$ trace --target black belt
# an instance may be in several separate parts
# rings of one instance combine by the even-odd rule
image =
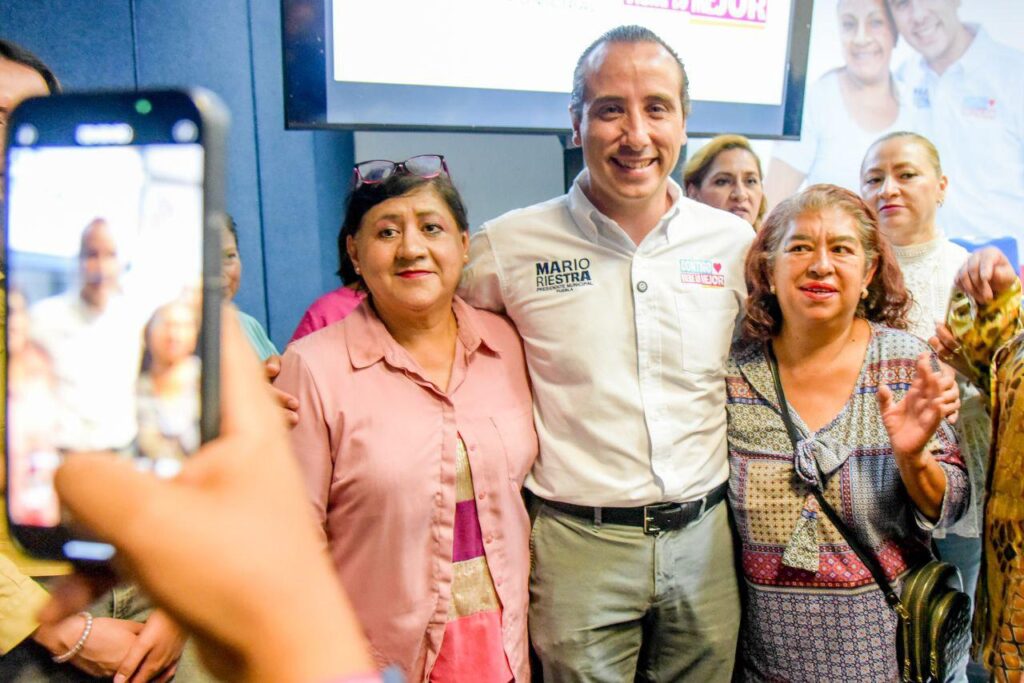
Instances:
[[[641,527],[646,535],[656,535],[663,531],[680,529],[697,519],[706,511],[724,500],[728,489],[728,483],[723,483],[703,498],[682,503],[660,503],[637,507],[592,507],[542,499],[544,505],[580,518],[590,519],[597,523],[609,523]]]

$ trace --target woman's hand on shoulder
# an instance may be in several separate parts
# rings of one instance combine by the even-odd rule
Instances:
[[[996,247],[988,247],[971,253],[957,275],[955,282],[956,286],[965,292],[978,304],[988,303],[1010,286],[1017,278],[1016,272],[1003,252]]]
[[[273,381],[280,374],[282,357],[276,354],[268,357],[264,362],[264,368],[265,376],[270,383],[270,391],[275,403],[280,409],[287,426],[292,427],[298,423],[298,400],[293,396],[274,386]]]

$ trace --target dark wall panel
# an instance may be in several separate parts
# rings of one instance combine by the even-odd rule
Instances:
[[[66,88],[129,88],[135,85],[131,3],[126,0],[1,0],[0,5],[0,37],[16,42],[35,53],[51,67]]]
[[[258,176],[251,73],[251,45],[248,29],[248,3],[244,0],[219,0],[215,3],[199,0],[134,0],[137,29],[139,82],[141,87],[198,86],[207,88],[218,94],[228,106],[232,116],[228,145],[228,209],[237,223],[243,264],[243,278],[236,304],[266,324],[265,281],[262,259],[263,244],[260,217]]]
[[[256,98],[256,124],[259,141],[260,184],[263,210],[267,281],[274,284],[267,290],[272,339],[279,345],[287,341],[304,310],[319,294],[338,286],[335,238],[352,158],[352,134],[347,132],[288,131],[284,129],[280,10],[277,3],[252,1],[253,70]]]

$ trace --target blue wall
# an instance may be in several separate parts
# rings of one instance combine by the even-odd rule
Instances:
[[[141,88],[182,85],[207,87],[220,95],[233,113],[229,145],[228,207],[238,224],[244,265],[243,284],[236,303],[263,322],[277,345],[283,348],[305,307],[321,293],[338,286],[335,238],[353,159],[353,134],[345,132],[288,131],[284,130],[280,16],[279,2],[239,0],[4,0],[0,4],[0,36],[32,50],[54,69],[66,89]]]

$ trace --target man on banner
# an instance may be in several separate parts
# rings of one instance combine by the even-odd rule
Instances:
[[[932,140],[940,152],[951,179],[938,221],[947,236],[996,237],[1024,237],[1024,127],[1024,53],[993,40],[981,26],[962,22],[958,16],[959,0],[888,0],[899,33],[921,57],[908,60],[898,74],[904,85],[914,129]]]

